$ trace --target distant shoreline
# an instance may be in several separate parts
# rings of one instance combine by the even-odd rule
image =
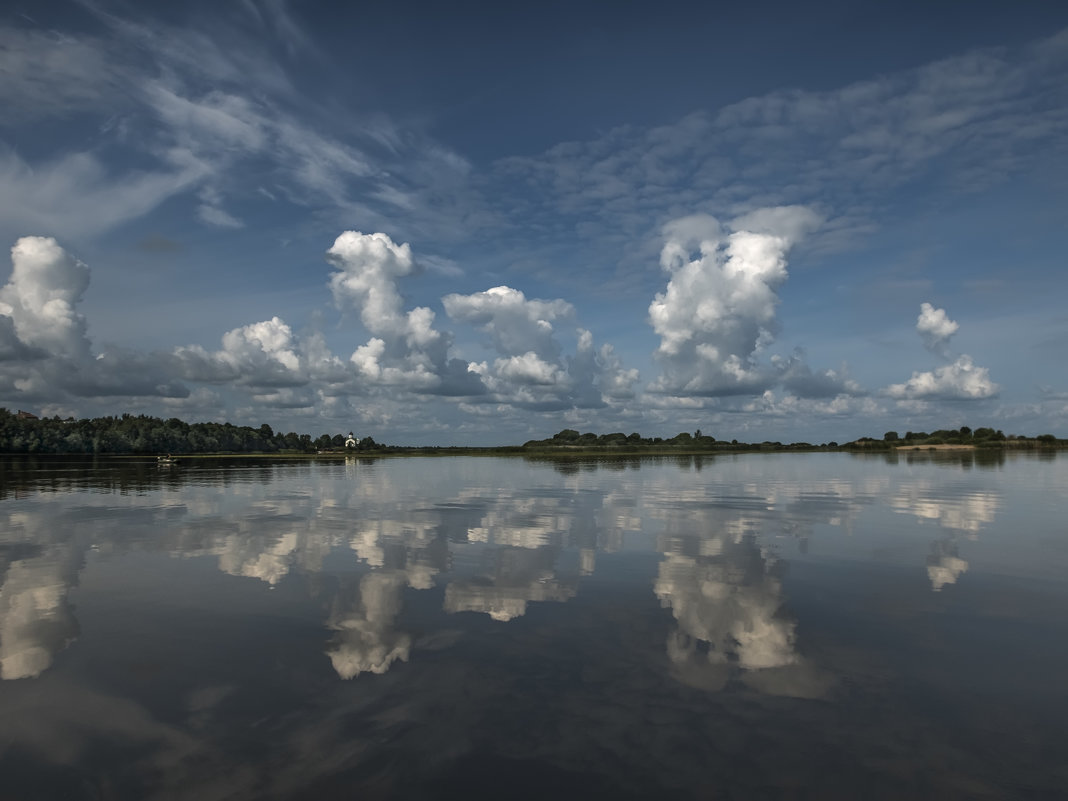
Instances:
[[[899,451],[914,451],[943,450],[975,450],[977,446],[969,444],[933,444],[929,445],[912,445],[896,446],[895,449]]]
[[[750,455],[836,453],[853,456],[892,455],[902,452],[919,455],[932,452],[949,453],[973,453],[986,456],[1010,453],[1049,453],[1066,450],[1065,446],[1045,447],[980,447],[957,444],[932,444],[873,448],[827,447],[793,448],[724,448],[713,450],[669,450],[665,449],[633,450],[585,448],[545,448],[526,450],[519,447],[389,447],[374,451],[345,453],[211,452],[174,455],[172,462],[165,465],[159,463],[156,455],[123,453],[0,453],[0,460],[112,460],[164,467],[220,460],[294,462],[362,460],[421,457],[426,458],[477,457],[519,458],[535,461],[559,461],[655,459],[736,457]]]
[[[39,418],[31,412],[20,410],[16,414],[0,407],[0,454],[119,455],[150,458],[164,454],[176,458],[236,456],[290,458],[346,456],[425,455],[528,455],[533,456],[682,455],[744,453],[825,452],[969,451],[1034,449],[1049,450],[1068,448],[1068,441],[1047,433],[1034,436],[1008,435],[989,427],[907,431],[903,436],[889,430],[880,438],[864,437],[848,442],[741,442],[736,439],[716,438],[698,429],[666,438],[619,431],[601,434],[565,428],[550,437],[502,446],[396,446],[378,442],[371,436],[321,434],[317,439],[308,434],[275,432],[267,423],[256,428],[215,422],[188,423],[176,418],[165,419],[132,414],[88,419]]]

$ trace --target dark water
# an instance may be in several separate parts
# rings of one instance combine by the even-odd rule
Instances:
[[[560,464],[474,458],[295,463],[191,462],[169,470],[128,461],[0,463],[0,799],[726,798],[1064,798],[1068,787],[1068,459],[968,455],[936,460],[800,454]]]

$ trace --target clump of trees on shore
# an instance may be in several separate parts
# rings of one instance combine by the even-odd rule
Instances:
[[[929,433],[908,431],[902,436],[896,431],[887,431],[881,439],[864,437],[848,444],[853,449],[882,450],[903,447],[934,447],[942,445],[961,446],[970,446],[980,448],[1016,448],[1057,447],[1065,444],[1066,440],[1060,440],[1051,434],[1044,434],[1033,437],[1014,435],[1006,435],[1002,431],[987,427],[972,429],[966,425],[958,429],[940,429]]]
[[[599,435],[566,429],[547,439],[527,441],[522,450],[529,452],[580,452],[584,451],[633,452],[675,452],[704,453],[721,451],[868,450],[889,450],[900,447],[933,447],[941,445],[960,445],[981,448],[1036,448],[1068,446],[1068,441],[1057,439],[1052,433],[1032,437],[1005,435],[1000,429],[963,427],[951,430],[941,429],[930,433],[907,431],[903,438],[895,431],[887,431],[881,439],[866,437],[839,445],[836,441],[819,444],[800,442],[786,444],[768,441],[753,443],[719,440],[698,430],[692,434],[684,432],[670,438],[645,438],[638,434],[615,433]]]
[[[819,445],[803,442],[785,444],[781,442],[744,443],[737,440],[718,440],[713,436],[705,434],[699,429],[692,433],[682,432],[670,438],[653,437],[649,438],[643,437],[638,433],[627,434],[620,432],[599,435],[591,433],[580,433],[573,429],[564,429],[549,439],[527,441],[522,447],[524,451],[562,450],[567,451],[609,451],[625,453],[638,452],[702,452],[752,450],[817,450],[838,448],[837,442]]]
[[[323,435],[313,440],[309,434],[275,432],[265,423],[257,428],[210,422],[190,424],[176,418],[164,419],[142,415],[124,414],[120,416],[85,419],[38,418],[10,413],[8,409],[0,409],[0,453],[77,454],[105,454],[292,453],[312,453],[328,449],[344,450],[346,437],[342,435]],[[373,451],[382,448],[370,436],[360,439],[356,451]]]

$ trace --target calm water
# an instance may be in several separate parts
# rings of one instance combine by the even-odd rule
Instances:
[[[0,463],[0,799],[425,798],[1056,798],[1068,793],[1068,459],[1033,457],[868,458],[837,453],[561,464],[474,458],[292,463],[187,463],[171,470],[125,461]]]

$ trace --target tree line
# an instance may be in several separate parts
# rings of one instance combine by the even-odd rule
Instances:
[[[342,435],[322,435],[314,440],[309,434],[276,432],[266,423],[257,428],[216,422],[187,423],[177,418],[164,419],[143,415],[120,415],[87,419],[35,418],[0,409],[0,453],[79,454],[166,454],[231,453],[312,453],[322,450],[344,450],[346,437]],[[369,436],[361,439],[355,450],[362,451],[377,450],[383,448]]]
[[[840,444],[836,441],[817,444],[802,441],[785,444],[779,441],[747,442],[720,440],[699,430],[692,433],[682,432],[670,438],[644,437],[637,433],[626,434],[621,432],[607,434],[581,433],[573,429],[565,429],[547,439],[527,441],[522,447],[523,451],[538,452],[615,451],[620,452],[673,452],[706,453],[720,451],[859,450],[889,450],[903,446],[965,445],[980,448],[1027,448],[1064,447],[1068,442],[1057,439],[1052,433],[1032,437],[1006,434],[993,428],[963,426],[958,429],[939,429],[932,432],[907,431],[903,437],[896,431],[887,431],[881,439],[866,437]]]
[[[353,450],[345,448],[346,435],[322,435],[314,439],[309,434],[274,432],[269,424],[254,427],[212,422],[188,423],[176,418],[165,419],[131,414],[85,419],[40,418],[0,408],[0,454],[176,454],[233,453],[294,454],[352,450],[378,453],[475,451],[482,452],[616,452],[620,453],[663,452],[709,453],[718,451],[851,450],[888,450],[904,445],[967,445],[990,448],[1063,447],[1068,443],[1049,434],[1032,437],[1009,435],[991,428],[940,429],[930,433],[907,431],[904,436],[890,430],[880,439],[865,437],[840,445],[835,441],[819,444],[804,442],[785,443],[768,441],[752,443],[718,439],[701,431],[682,432],[670,438],[644,437],[637,433],[593,434],[567,428],[546,439],[528,441],[519,448],[411,448],[382,445],[365,436]]]
[[[853,447],[878,450],[910,446],[965,445],[981,448],[1010,448],[1056,446],[1063,441],[1050,434],[1044,434],[1033,437],[1018,435],[1007,435],[1002,431],[987,427],[973,429],[968,426],[963,426],[958,429],[939,429],[931,432],[917,431],[907,431],[903,436],[893,430],[885,432],[881,439],[863,437],[849,444]]]
[[[671,438],[653,437],[644,437],[637,432],[629,434],[618,432],[606,434],[582,433],[573,429],[564,429],[548,439],[527,441],[521,448],[526,451],[558,450],[571,451],[582,450],[632,452],[655,451],[713,452],[719,450],[815,450],[839,447],[836,442],[818,445],[806,442],[785,443],[767,441],[756,443],[740,442],[736,439],[720,441],[698,429],[692,433],[681,432]]]

